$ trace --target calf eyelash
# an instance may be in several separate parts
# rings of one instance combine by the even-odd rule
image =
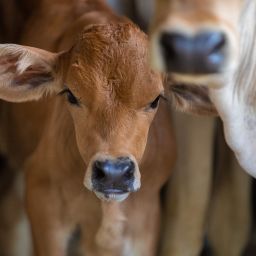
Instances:
[[[58,93],[58,95],[62,95],[65,94],[69,103],[73,105],[79,106],[80,105],[79,101],[74,95],[71,91],[70,89],[66,88],[65,89]]]

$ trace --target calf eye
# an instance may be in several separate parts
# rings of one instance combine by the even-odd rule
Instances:
[[[65,89],[59,93],[62,95],[62,94],[66,94],[67,100],[68,100],[70,104],[79,106],[79,102],[78,100],[69,89]]]
[[[154,101],[150,103],[150,108],[152,109],[156,109],[158,106],[161,95],[159,95]]]
[[[67,93],[67,98],[69,102],[70,103],[75,105],[79,105],[79,103],[77,99],[72,93],[69,89],[66,93]]]

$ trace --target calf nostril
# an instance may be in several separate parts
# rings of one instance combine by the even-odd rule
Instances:
[[[124,178],[131,179],[132,179],[134,175],[134,170],[130,170],[126,172],[124,176],[126,177]]]
[[[93,169],[94,172],[93,173],[94,178],[97,180],[101,180],[105,178],[106,176],[106,175],[103,168],[104,168],[102,164],[102,162],[98,161],[97,160],[94,164]]]
[[[124,172],[124,177],[128,179],[132,179],[134,177],[135,167],[134,163],[133,162],[129,162],[127,165],[126,167],[125,165]]]

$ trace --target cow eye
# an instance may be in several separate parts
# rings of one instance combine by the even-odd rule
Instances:
[[[158,106],[161,95],[159,95],[154,101],[150,103],[150,108],[152,109],[156,109]]]
[[[60,92],[61,96],[62,94],[66,94],[67,99],[70,104],[79,106],[79,102],[78,100],[70,90],[70,89],[67,88]]]
[[[66,95],[67,93],[67,98],[70,104],[79,105],[79,103],[77,99],[72,93],[70,90],[67,90]]]

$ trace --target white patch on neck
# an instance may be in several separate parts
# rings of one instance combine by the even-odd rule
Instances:
[[[14,242],[13,252],[14,254],[13,255],[25,256],[29,256],[32,255],[32,240],[30,230],[30,225],[28,221],[27,216],[24,214],[23,214],[20,219],[18,224],[17,224]]]
[[[129,238],[125,238],[124,241],[123,250],[122,255],[125,256],[138,256],[135,254],[134,253],[133,249],[134,251],[133,245],[130,239]]]
[[[106,202],[102,201],[101,203],[102,209],[102,222],[96,236],[96,242],[99,247],[104,249],[111,250],[115,251],[122,247],[124,234],[124,228],[126,223],[126,219],[122,211],[119,203],[117,202]]]
[[[146,255],[145,252],[149,249],[145,248],[146,245],[144,240],[143,237],[141,237],[136,239],[136,236],[133,240],[131,237],[125,237],[123,247],[123,251],[122,256],[142,256]]]

